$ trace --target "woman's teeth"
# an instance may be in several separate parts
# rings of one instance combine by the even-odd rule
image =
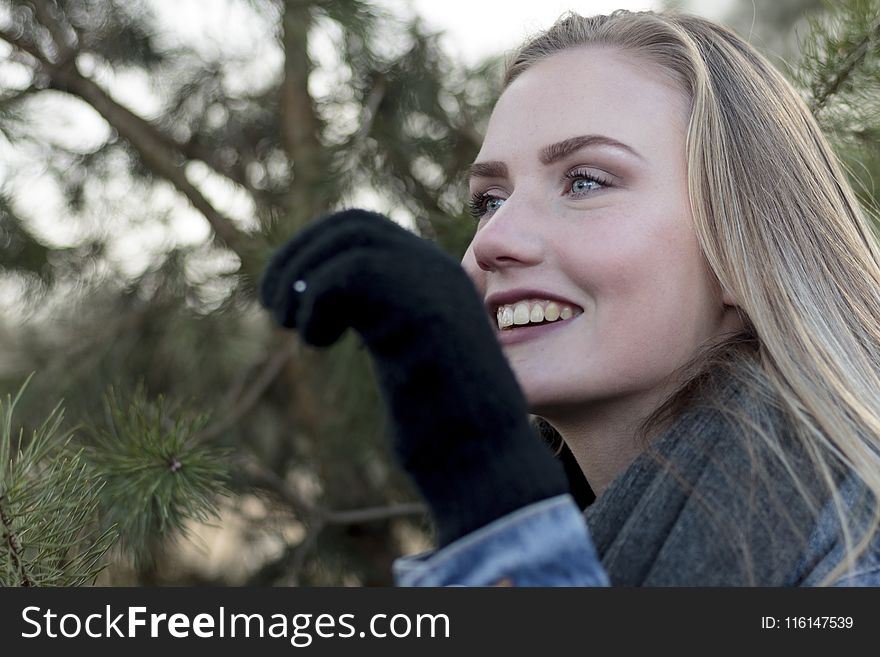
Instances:
[[[537,301],[527,302],[523,301],[515,304],[502,305],[497,310],[497,320],[498,328],[502,330],[511,328],[512,326],[525,325],[530,323],[553,322],[559,320],[567,320],[574,316],[574,309],[567,305],[563,305],[553,301]]]

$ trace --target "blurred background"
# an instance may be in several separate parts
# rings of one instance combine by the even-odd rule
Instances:
[[[109,585],[389,585],[393,558],[430,547],[431,533],[415,494],[394,464],[385,443],[383,410],[367,355],[352,334],[324,352],[302,347],[294,333],[278,331],[255,300],[255,286],[271,251],[316,216],[346,206],[362,206],[385,213],[460,258],[475,228],[466,211],[463,175],[477,153],[507,52],[570,9],[586,14],[666,8],[663,2],[387,0],[0,0],[0,394],[14,396],[33,372],[11,418],[6,401],[7,439],[22,427],[26,441],[61,401],[65,412],[56,432],[83,446],[96,488],[95,522],[119,531],[96,582]],[[880,138],[878,0],[851,0],[826,6],[816,0],[694,0],[673,6],[720,21],[750,40],[797,84],[833,140],[867,206],[875,202]],[[4,530],[27,540],[28,518],[7,518]]]

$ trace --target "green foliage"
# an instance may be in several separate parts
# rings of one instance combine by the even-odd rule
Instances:
[[[34,275],[47,282],[52,274],[47,260],[50,249],[42,243],[29,232],[25,224],[17,214],[11,201],[8,196],[0,192],[0,256],[0,269]]]
[[[849,105],[856,111],[866,103],[876,109],[878,101],[878,68],[880,64],[880,5],[874,0],[850,0],[844,3],[826,3],[826,10],[809,18],[811,29],[809,37],[802,44],[803,58],[799,66],[798,77],[811,91],[812,105],[815,111],[821,111],[832,102]]]
[[[82,451],[71,448],[71,434],[60,431],[63,415],[61,404],[57,405],[28,441],[24,440],[24,428],[14,429],[13,413],[27,386],[26,381],[15,397],[7,396],[5,405],[0,399],[0,420],[2,427],[0,438],[0,586],[74,586],[93,582],[104,566],[104,557],[116,537],[112,526],[100,531],[96,521],[101,484],[99,478],[83,457]]]
[[[60,16],[67,21],[72,29],[86,38],[89,50],[115,68],[151,69],[162,63],[167,55],[155,47],[155,30],[150,9],[143,3],[126,2],[120,3],[113,0],[62,0],[59,4],[61,9]]]
[[[809,16],[810,34],[801,43],[802,59],[794,74],[796,82],[804,90],[811,108],[826,132],[834,142],[865,205],[870,208],[880,207],[880,191],[877,186],[880,175],[880,4],[875,0],[850,0],[837,3],[826,2],[825,10]]]
[[[138,563],[150,561],[161,544],[176,533],[186,534],[188,520],[208,522],[216,515],[218,496],[224,493],[228,475],[225,459],[228,452],[202,443],[198,434],[207,425],[208,415],[189,416],[174,413],[174,408],[162,395],[151,401],[140,384],[127,400],[112,388],[105,398],[105,423],[90,428],[91,444],[85,449],[85,458],[106,482],[100,493],[100,509],[104,524],[117,527],[122,548]]]

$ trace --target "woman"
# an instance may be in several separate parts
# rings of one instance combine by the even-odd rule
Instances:
[[[427,500],[438,528],[439,551],[400,560],[395,569],[400,584],[761,585],[880,584],[880,279],[880,248],[829,146],[797,93],[753,48],[719,25],[691,16],[619,12],[589,19],[570,13],[514,56],[469,180],[478,229],[462,263],[479,296],[430,246],[381,220],[354,212],[317,223],[282,249],[264,279],[263,299],[283,324],[297,328],[312,345],[330,345],[348,325],[360,332],[376,361],[402,461]],[[595,494],[580,518],[564,478],[523,419],[525,407],[574,459]],[[477,315],[488,312],[503,360]],[[425,275],[449,285],[441,292]]]

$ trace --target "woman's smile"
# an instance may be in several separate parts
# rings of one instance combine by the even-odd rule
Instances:
[[[564,319],[560,318],[554,321],[538,324],[526,324],[497,330],[497,335],[500,343],[504,346],[509,346],[519,344],[526,341],[530,341],[540,339],[552,339],[561,331],[575,324],[580,315]]]

